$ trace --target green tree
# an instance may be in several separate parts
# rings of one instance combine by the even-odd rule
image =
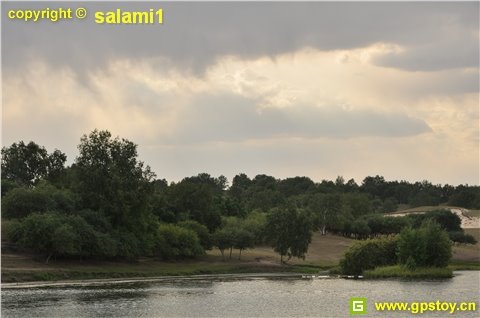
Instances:
[[[132,229],[134,225],[142,220],[141,215],[147,212],[148,199],[153,189],[151,182],[154,176],[150,169],[137,159],[137,145],[125,139],[113,138],[110,132],[94,130],[91,134],[83,136],[78,147],[80,154],[76,160],[77,176],[77,184],[76,188],[82,200],[83,208],[101,211],[108,217],[113,225]]]
[[[7,233],[8,238],[22,248],[30,249],[37,253],[45,254],[47,262],[53,257],[74,257],[101,258],[117,256],[117,242],[111,237],[109,233],[101,233],[79,215],[68,215],[52,212],[48,212],[43,214],[35,213],[28,216],[20,221],[14,221],[9,227]],[[121,242],[123,247],[125,242]]]
[[[244,227],[241,227],[234,230],[233,235],[233,247],[239,250],[239,259],[241,259],[241,254],[243,250],[254,247],[255,239],[255,238],[254,234]]]
[[[230,248],[233,246],[234,242],[233,235],[228,229],[222,228],[216,230],[213,234],[213,240],[214,244],[220,251],[222,255],[223,260],[225,261],[225,250]]]
[[[266,233],[267,241],[270,242],[275,251],[281,255],[281,263],[283,263],[283,257],[287,255],[289,260],[291,257],[304,258],[312,237],[312,226],[310,217],[304,212],[292,207],[281,207],[272,210],[267,216]]]
[[[221,216],[219,211],[214,206],[214,196],[212,187],[203,183],[193,182],[187,178],[169,188],[168,201],[178,219],[183,214],[186,219],[192,219],[206,226],[212,232],[221,225]]]
[[[355,220],[354,222],[353,220],[351,227],[351,231],[354,235],[356,239],[365,239],[370,235],[371,231],[371,230],[368,225],[368,223],[364,220]]]
[[[2,158],[1,163],[2,177],[15,182],[20,185],[27,186],[31,186],[35,184],[42,178],[55,178],[63,171],[66,160],[66,155],[57,149],[53,153],[49,154],[45,148],[33,142],[26,144],[22,141],[13,144],[9,147],[3,147],[1,151]]]
[[[36,212],[55,211],[65,213],[72,213],[77,208],[77,197],[72,191],[65,189],[59,189],[45,181],[40,181],[35,187],[31,188],[22,187],[13,189],[6,194],[2,201],[2,208],[3,216],[7,218],[22,218],[32,213]]]
[[[344,211],[344,206],[342,198],[340,194],[333,193],[335,194],[317,194],[312,197],[309,204],[309,208],[312,213],[314,217],[314,222],[317,228],[319,228],[322,235],[325,235],[328,229],[336,226],[339,222],[340,216]]]
[[[409,267],[422,266],[429,266],[442,267],[447,266],[452,254],[451,249],[451,242],[446,231],[441,228],[438,224],[430,220],[426,220],[419,229],[406,228],[399,234],[397,252],[399,260],[401,264],[409,264]]]

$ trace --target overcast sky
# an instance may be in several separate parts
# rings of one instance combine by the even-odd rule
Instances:
[[[113,134],[137,142],[140,157],[161,177],[173,182],[201,172],[231,177],[242,172],[252,177],[262,172],[277,177],[307,176],[316,181],[335,178],[339,175],[361,182],[368,175],[382,175],[388,180],[428,181],[445,184],[479,184],[479,3],[407,2],[334,3],[330,2],[286,3],[84,3],[2,3],[2,75],[3,99],[2,140],[4,147],[20,140],[37,142],[51,151],[56,148],[66,152],[71,164],[75,159],[80,137],[96,128],[110,130]],[[32,23],[5,19],[9,9],[54,7],[88,8],[89,16],[84,20]],[[140,11],[159,7],[164,9],[164,25],[98,25],[93,22],[94,12],[120,9]]]

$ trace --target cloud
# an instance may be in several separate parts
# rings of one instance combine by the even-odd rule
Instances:
[[[55,23],[43,22],[32,24],[2,18],[2,45],[9,48],[3,52],[3,65],[5,70],[12,70],[32,57],[41,58],[59,67],[69,66],[82,76],[86,72],[103,67],[112,58],[127,58],[138,59],[160,57],[186,70],[200,74],[219,57],[232,55],[247,59],[254,59],[264,56],[272,57],[308,47],[323,51],[359,48],[382,42],[394,43],[406,48],[406,52],[377,58],[378,65],[413,70],[439,70],[460,67],[478,67],[478,3],[473,2],[457,3],[342,3],[320,2],[292,3],[217,3],[105,3],[96,2],[83,4],[90,13],[86,21],[63,21]],[[105,11],[121,8],[125,10],[146,10],[152,7],[160,6],[164,9],[165,21],[162,26],[96,25],[92,20],[94,11]],[[58,3],[29,3],[2,2],[4,13],[12,8],[33,8],[58,7]]]
[[[298,105],[281,108],[270,107],[266,108],[260,108],[257,101],[240,96],[230,95],[204,95],[197,96],[188,109],[184,109],[171,135],[171,142],[233,142],[249,140],[277,138],[305,138],[309,139],[324,138],[348,138],[369,136],[398,137],[411,136],[431,131],[428,125],[422,120],[409,117],[400,113],[384,113],[359,109],[347,110],[335,105],[328,107],[319,107],[304,105]]]
[[[203,171],[231,176],[239,172],[272,174],[278,177],[306,175],[318,180],[342,175],[360,180],[367,175],[383,174],[388,179],[429,180],[433,182],[478,183],[478,38],[479,4],[474,2],[442,3],[353,3],[310,2],[296,3],[174,3],[132,2],[126,3],[86,2],[91,18],[94,11],[120,8],[140,10],[160,6],[165,10],[165,24],[160,26],[99,26],[90,20],[34,24],[2,19],[3,143],[7,145],[18,140],[34,140],[50,149],[58,148],[66,152],[73,162],[80,136],[96,128],[103,129],[138,143],[141,159],[152,166],[159,175],[173,181]],[[60,3],[2,2],[2,9],[58,7]]]

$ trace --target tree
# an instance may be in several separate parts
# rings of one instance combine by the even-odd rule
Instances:
[[[248,189],[252,184],[252,180],[249,179],[247,175],[242,173],[242,174],[237,175],[233,178],[231,187],[230,187],[228,191],[230,195],[238,200],[244,200],[245,198],[245,194]]]
[[[280,254],[281,258],[281,263],[283,263],[283,257],[287,255],[289,260],[291,257],[304,258],[312,237],[312,226],[310,218],[304,211],[301,211],[293,207],[279,207],[281,208],[272,209],[268,215],[266,227],[266,236],[268,241],[274,249],[274,251]]]
[[[454,189],[454,193],[452,193],[449,202],[450,205],[474,209],[480,209],[480,186],[469,186],[460,185]]]
[[[306,177],[295,177],[293,178],[289,178],[279,181],[278,188],[282,195],[288,197],[298,195],[306,194],[311,192],[315,190],[315,184],[310,178]]]
[[[371,231],[366,221],[364,220],[356,220],[352,223],[351,227],[351,231],[353,235],[354,234],[356,239],[365,239],[370,235]]]
[[[15,188],[6,194],[2,201],[2,208],[3,216],[7,218],[22,218],[27,216],[32,213],[37,212],[55,211],[65,213],[71,213],[76,209],[77,203],[77,199],[74,193],[66,189],[58,189],[45,181],[41,181],[38,185],[33,188],[24,188],[26,187]]]
[[[451,242],[446,231],[441,228],[440,225],[430,220],[428,220],[423,223],[421,227],[417,229],[409,228],[405,228],[400,234],[398,240],[397,255],[401,264],[408,264],[409,268],[414,268],[417,266],[428,266],[443,267],[447,266],[452,254],[451,249]]]
[[[47,264],[52,257],[63,256],[111,257],[117,254],[114,240],[108,234],[98,232],[80,216],[76,215],[70,215],[48,212],[43,214],[35,213],[28,216],[21,221],[13,222],[8,229],[7,236],[13,242],[17,243],[20,247],[30,249],[34,251],[45,255]]]
[[[233,247],[237,249],[239,249],[239,259],[241,259],[241,256],[242,250],[253,247],[255,242],[255,238],[254,234],[244,227],[241,227],[234,230],[233,235]]]
[[[340,194],[317,194],[312,197],[309,206],[310,210],[314,216],[315,221],[315,225],[319,228],[322,235],[325,235],[327,231],[327,228],[334,227],[337,222],[338,224],[339,217],[343,212],[343,202],[342,198]]]
[[[359,193],[348,193],[343,195],[343,199],[344,203],[350,214],[354,217],[359,217],[365,215],[371,214],[373,211],[372,203],[367,194]]]
[[[213,204],[214,198],[213,190],[208,184],[192,182],[189,178],[185,178],[184,180],[170,187],[168,195],[168,201],[177,217],[182,214],[185,219],[192,219],[206,226],[210,232],[214,232],[221,224],[221,216],[219,211],[215,209]]]
[[[13,144],[9,147],[3,147],[1,151],[2,158],[1,163],[2,177],[15,182],[20,185],[25,186],[31,186],[35,184],[42,178],[55,178],[63,171],[66,160],[66,155],[57,149],[53,153],[49,154],[45,148],[31,141],[27,145],[22,141]]]
[[[88,135],[83,136],[78,147],[80,154],[76,161],[77,175],[77,183],[76,188],[82,200],[83,208],[101,211],[109,218],[113,226],[122,226],[132,229],[135,222],[141,221],[141,215],[147,213],[148,198],[153,189],[151,182],[154,176],[150,169],[137,159],[137,145],[125,139],[113,138],[110,132],[95,130]]]
[[[222,255],[223,260],[225,261],[225,253],[224,255],[225,250],[232,247],[234,243],[234,240],[232,232],[225,228],[221,228],[216,230],[213,234],[213,240],[214,244],[220,251]]]

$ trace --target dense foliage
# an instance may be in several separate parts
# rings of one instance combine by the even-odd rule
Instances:
[[[340,263],[342,273],[350,275],[361,275],[364,271],[384,266],[400,264],[411,270],[421,267],[443,267],[447,266],[452,254],[451,249],[451,242],[447,233],[441,226],[432,219],[427,219],[417,228],[408,227],[403,229],[398,236],[391,238],[372,239],[358,242],[349,248]]]
[[[240,258],[243,250],[259,245],[271,245],[283,257],[305,257],[313,232],[332,233],[362,240],[401,233],[404,227],[418,228],[427,220],[432,219],[449,232],[450,239],[460,243],[474,243],[473,239],[461,231],[459,218],[447,210],[406,217],[385,217],[382,213],[395,211],[399,205],[411,207],[422,205],[453,204],[468,208],[480,208],[480,187],[474,186],[434,185],[428,182],[386,181],[382,176],[366,177],[359,185],[352,179],[346,181],[340,176],[334,181],[324,180],[317,183],[306,177],[279,179],[263,174],[250,178],[244,174],[235,175],[230,185],[225,176],[216,177],[203,173],[170,183],[163,179],[158,179],[148,166],[138,159],[137,145],[128,140],[112,136],[110,132],[94,130],[80,139],[78,155],[71,166],[65,166],[67,156],[58,150],[48,153],[46,149],[33,142],[18,142],[2,149],[2,217],[13,220],[7,235],[19,248],[28,249],[43,255],[48,259],[61,257],[134,259],[140,256],[155,256],[162,259],[174,259],[197,256],[214,247],[231,258],[233,250],[237,250]]]
[[[340,262],[340,265],[342,273],[350,275],[361,275],[364,270],[372,269],[376,267],[397,264],[397,258],[396,254],[397,246],[397,240],[393,238],[386,238],[382,239],[374,239],[357,242],[349,248]]]
[[[452,256],[451,247],[451,242],[447,233],[439,224],[431,220],[426,220],[419,229],[407,228],[403,229],[398,238],[398,257],[400,264],[404,264],[409,268],[413,269],[417,267],[427,267],[431,266],[436,267],[445,267]]]

